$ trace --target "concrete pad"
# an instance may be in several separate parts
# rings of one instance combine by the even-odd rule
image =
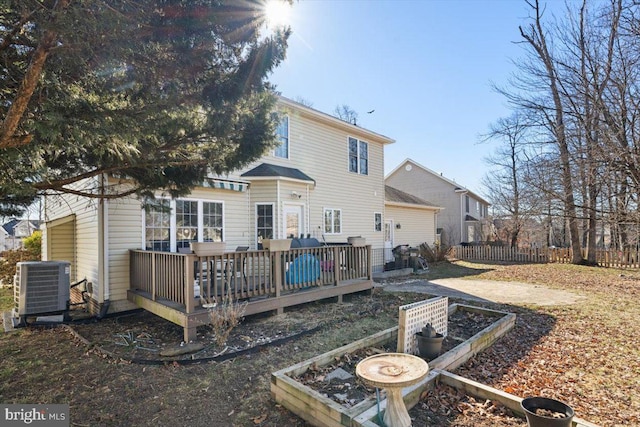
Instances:
[[[407,281],[385,284],[381,286],[385,291],[394,292],[409,292],[424,293],[437,296],[445,296],[472,301],[479,301],[510,304],[533,304],[543,306],[574,304],[585,298],[577,293],[550,288],[540,285],[536,285],[520,282],[511,282],[484,280],[448,278],[429,281],[418,279],[408,279]]]

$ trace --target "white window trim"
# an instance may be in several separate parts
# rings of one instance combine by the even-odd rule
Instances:
[[[277,231],[276,222],[276,206],[274,202],[266,203],[261,203],[259,202],[254,205],[255,218],[254,223],[254,238],[256,249],[258,246],[258,227],[257,223],[258,215],[258,206],[271,206],[272,210],[273,223],[272,226],[274,239],[276,236],[276,229]]]
[[[374,224],[373,231],[376,232],[382,232],[384,227],[384,220],[382,212],[374,212]],[[380,217],[380,230],[377,230],[376,227],[376,216],[379,215]]]
[[[284,115],[282,119],[286,119],[287,121],[287,136],[286,134],[287,142],[287,150],[286,157],[284,157],[276,155],[276,151],[279,146],[273,149],[272,156],[279,159],[284,159],[289,160],[290,158],[291,147],[290,130],[290,126],[291,122],[289,117],[288,115]],[[279,136],[276,132],[276,138],[277,136],[279,142]]]
[[[200,199],[192,198],[179,198],[179,200],[197,202],[198,222],[198,242],[203,242],[203,236],[204,225],[203,218],[203,203],[219,203],[222,207],[222,241],[224,242],[226,238],[226,226],[225,203],[221,200]],[[177,229],[176,212],[176,199],[171,199],[169,201],[170,211],[170,220],[169,233],[170,241],[170,252],[177,252],[177,237],[176,233]],[[141,247],[146,248],[146,219],[145,208],[141,209],[142,220]],[[159,200],[168,200],[166,197]]]
[[[328,235],[341,235],[343,228],[343,220],[342,209],[336,208],[327,208],[323,208],[322,225],[323,234]],[[340,211],[340,232],[335,233],[334,228],[334,212]],[[325,219],[327,211],[331,211],[332,215],[331,227],[332,231],[327,233],[325,226],[326,226]]]
[[[365,176],[369,176],[370,164],[370,146],[369,142],[365,141],[353,136],[347,136],[347,169],[349,173]],[[357,163],[356,161],[357,168],[356,172],[352,171],[350,167],[350,154],[349,147],[350,139],[355,139],[357,142]],[[367,173],[363,174],[360,169],[360,162],[361,156],[360,147],[360,143],[363,143],[367,145]]]

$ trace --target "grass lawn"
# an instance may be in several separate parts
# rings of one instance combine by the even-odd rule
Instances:
[[[328,326],[280,345],[228,360],[195,365],[138,365],[105,356],[76,339],[65,328],[28,328],[0,336],[0,403],[68,403],[71,407],[71,425],[80,426],[184,426],[305,426],[304,422],[274,403],[269,392],[270,373],[397,324],[398,306],[427,298],[425,294],[393,294],[377,288],[372,295],[361,295],[345,298],[344,304],[320,303],[293,309],[275,321],[286,322],[288,316],[324,316],[332,321]],[[518,281],[574,291],[587,297],[575,305],[538,307],[497,304],[485,304],[491,308],[514,312],[518,315],[517,326],[493,346],[458,369],[457,373],[520,396],[539,395],[560,399],[571,405],[579,417],[603,426],[640,426],[640,335],[635,331],[640,318],[640,272],[566,265],[510,265],[457,262],[432,266],[426,279],[450,277]],[[0,290],[0,302],[5,310],[11,305],[11,290]],[[245,319],[250,327],[254,320]]]
[[[0,311],[2,311],[9,310],[13,308],[13,289],[7,288],[0,288]]]

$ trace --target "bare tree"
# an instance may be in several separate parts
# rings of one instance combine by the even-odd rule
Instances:
[[[545,89],[552,102],[551,105],[544,105],[538,112],[542,114],[549,130],[553,136],[556,147],[559,153],[559,166],[563,188],[563,198],[565,211],[568,218],[572,252],[572,263],[579,264],[583,261],[574,194],[574,186],[571,165],[571,156],[565,121],[565,106],[562,99],[561,90],[561,83],[556,61],[551,52],[547,42],[547,38],[542,19],[542,11],[538,0],[534,3],[526,1],[532,9],[534,14],[533,22],[527,26],[519,28],[522,37],[532,50],[532,59],[537,60],[542,67],[538,69],[537,77],[540,77],[539,83],[545,85]]]
[[[508,235],[510,247],[518,247],[518,240],[520,233],[524,226],[527,216],[522,208],[522,178],[521,174],[523,161],[521,157],[526,129],[523,116],[517,113],[507,118],[499,119],[491,128],[487,138],[498,140],[501,144],[494,154],[486,158],[485,162],[493,168],[483,177],[482,182],[488,193],[496,212],[495,216],[501,218],[500,225]]]
[[[358,113],[346,104],[342,104],[335,107],[334,112],[334,116],[342,120],[350,123],[357,126]]]

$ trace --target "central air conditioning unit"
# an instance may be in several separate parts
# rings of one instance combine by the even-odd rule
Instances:
[[[17,263],[17,268],[14,286],[14,317],[20,317],[60,313],[68,310],[70,297],[70,262],[64,261],[32,261]]]

